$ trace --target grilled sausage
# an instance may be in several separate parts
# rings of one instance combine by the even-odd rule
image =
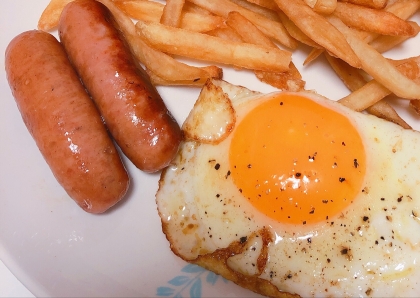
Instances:
[[[136,63],[112,15],[106,6],[99,2],[92,0],[77,0],[68,4],[62,12],[59,23],[59,35],[70,60],[77,71],[83,83],[98,107],[111,134],[126,156],[140,169],[147,172],[155,172],[167,166],[176,154],[181,138],[181,131],[179,126],[168,110],[156,89],[151,83],[146,73]]]
[[[5,66],[8,82],[24,122],[57,180],[73,200],[86,211],[92,213],[102,213],[115,204],[123,197],[129,186],[129,178],[114,144],[107,131],[98,110],[86,92],[70,62],[62,46],[55,37],[48,33],[41,31],[34,30],[22,33],[13,39],[7,47],[5,55]]]

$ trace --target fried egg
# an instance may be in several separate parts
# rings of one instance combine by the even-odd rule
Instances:
[[[186,261],[198,264],[260,294],[275,297],[286,297],[290,294],[306,297],[419,297],[420,290],[420,161],[417,155],[420,151],[420,134],[367,114],[356,112],[312,92],[278,92],[263,94],[216,80],[207,83],[183,125],[185,139],[173,164],[162,172],[156,199],[162,226],[173,252]]]

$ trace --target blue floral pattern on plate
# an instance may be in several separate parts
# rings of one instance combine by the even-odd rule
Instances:
[[[220,276],[197,265],[192,264],[188,264],[181,269],[181,274],[173,278],[167,282],[168,286],[161,286],[157,288],[157,296],[162,297],[166,297],[181,298],[185,297],[202,298],[202,287],[203,281],[214,286],[219,278],[225,283],[229,282],[224,278]]]

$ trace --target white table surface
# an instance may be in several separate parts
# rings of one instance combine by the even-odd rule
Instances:
[[[36,297],[16,278],[4,264],[0,259],[0,297],[6,297],[4,298],[15,297]]]

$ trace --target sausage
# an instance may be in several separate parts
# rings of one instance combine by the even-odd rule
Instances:
[[[59,22],[59,37],[70,59],[83,83],[98,107],[112,136],[123,152],[137,168],[146,172],[155,172],[167,166],[175,156],[181,140],[181,129],[167,108],[163,100],[145,72],[136,62],[111,13],[105,5],[94,0],[77,0],[68,4],[62,12]]]
[[[115,204],[125,195],[129,186],[129,177],[113,142],[101,118],[99,112],[82,85],[62,46],[55,37],[48,33],[41,31],[33,30],[22,33],[14,38],[9,44],[5,53],[5,68],[8,82],[24,122],[55,177],[69,195],[81,208],[90,213],[102,213]]]

